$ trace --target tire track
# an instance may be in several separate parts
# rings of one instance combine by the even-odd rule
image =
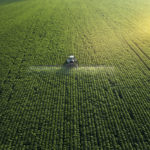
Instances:
[[[123,38],[125,42],[128,46],[135,54],[143,64],[150,72],[150,68],[141,57],[134,49],[128,42],[124,37]]]
[[[150,58],[140,47],[135,41],[131,40],[134,44],[141,52],[149,61],[150,59]]]
[[[27,54],[27,51],[24,50],[24,52],[23,50],[21,54],[18,50],[18,55],[17,53],[16,57],[13,58],[13,60],[11,68],[9,69],[5,79],[2,81],[2,84],[4,84],[4,87],[6,83],[9,82],[10,77],[11,79],[11,74],[13,71],[17,69],[17,73],[16,71],[14,78],[14,81],[18,79],[20,79],[20,69],[21,69],[24,62],[25,61],[27,60],[25,59]],[[8,96],[6,97],[8,97],[7,100],[9,102],[11,100],[15,86],[16,86],[16,83],[13,82],[11,86],[10,85],[11,90]],[[15,62],[17,57],[18,57],[22,58],[20,60],[20,62],[17,68],[14,66],[16,65]],[[22,43],[23,45],[25,41],[26,43],[26,38],[27,40],[29,36],[30,35],[26,34],[23,39]],[[28,27],[30,28],[26,31],[29,31],[26,33],[30,33],[30,32],[32,29],[34,24],[30,24],[32,25]],[[3,93],[3,90],[0,96],[1,97]]]
[[[121,42],[125,42],[128,46],[135,54],[147,69],[150,71],[150,67],[148,66],[142,58],[135,50],[128,42],[124,37],[125,36],[121,35],[120,36],[116,33],[115,29],[112,24],[109,23],[108,17],[106,17],[102,11],[100,11],[100,15],[104,18],[103,19],[109,27],[111,30],[112,28],[113,33],[115,34],[119,41],[120,39]],[[135,46],[144,54],[145,57],[146,55],[146,58],[150,59],[150,57],[136,44],[135,43],[133,40],[130,41],[134,42]]]
[[[131,40],[133,43],[141,52],[146,58],[148,58],[149,61],[150,59],[150,57],[141,49],[143,48],[139,48],[141,47],[133,40]],[[137,26],[134,22],[129,20],[126,16],[120,14],[121,17],[125,19],[129,24],[130,22],[130,26],[131,24],[133,29],[136,25]],[[139,28],[138,26],[138,30],[142,30]],[[131,28],[130,31],[132,31]]]

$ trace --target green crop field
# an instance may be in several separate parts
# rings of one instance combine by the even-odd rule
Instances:
[[[99,150],[150,150],[150,0],[0,0],[0,149],[3,150],[60,150],[64,149],[69,150]],[[69,69],[64,69],[61,67],[64,63],[69,55],[75,55],[81,67]],[[51,65],[57,65],[60,67],[48,67]]]

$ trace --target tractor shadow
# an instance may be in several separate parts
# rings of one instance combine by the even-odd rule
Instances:
[[[64,63],[60,68],[60,69],[56,71],[56,75],[71,75],[73,70],[77,68],[78,66],[75,64],[68,64]]]

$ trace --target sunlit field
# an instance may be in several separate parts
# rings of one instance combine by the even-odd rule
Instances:
[[[5,150],[11,149],[18,150],[32,150],[67,149],[84,150],[89,149],[93,150],[97,149],[106,150],[146,150],[150,149],[150,54],[150,0],[47,0],[0,0],[0,149]],[[68,68],[63,66],[69,55],[74,55],[79,63],[77,68]]]

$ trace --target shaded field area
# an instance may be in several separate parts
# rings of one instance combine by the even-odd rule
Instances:
[[[85,0],[27,0],[0,0],[0,103],[0,149],[36,149],[40,150],[53,149],[112,149],[118,150],[135,149],[145,150],[150,149],[149,142],[150,144],[150,89],[150,20],[150,4],[149,0],[130,0],[124,1],[100,0]],[[65,69],[62,67],[67,57],[72,54],[78,59],[79,64],[79,68]]]

